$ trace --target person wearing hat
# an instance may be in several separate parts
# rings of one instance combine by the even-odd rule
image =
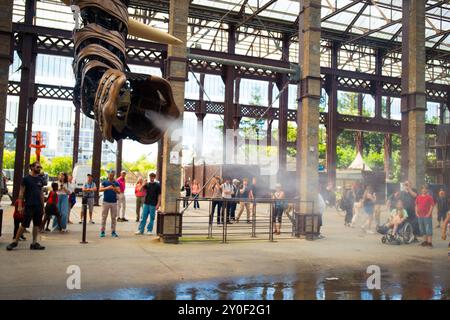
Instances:
[[[83,186],[82,191],[83,195],[83,198],[87,199],[87,207],[89,211],[89,223],[94,224],[94,222],[92,218],[94,206],[95,196],[95,191],[97,190],[97,186],[93,180],[93,176],[91,174],[87,174],[87,181]],[[82,221],[83,215],[80,215],[80,222],[79,222],[81,225]]]
[[[109,212],[111,213],[111,237],[118,237],[116,230],[117,204],[118,196],[116,195],[120,194],[120,188],[119,184],[115,179],[115,173],[113,169],[108,172],[108,180],[103,181],[99,190],[100,192],[104,192],[102,210],[102,223],[101,228],[100,237],[105,237],[105,230],[107,217]]]

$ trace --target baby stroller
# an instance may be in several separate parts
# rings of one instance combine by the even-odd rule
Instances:
[[[387,223],[384,225],[377,227],[377,232],[383,235],[381,239],[383,244],[394,244],[399,245],[403,243],[406,244],[410,244],[414,240],[413,227],[411,223],[407,221],[402,222],[399,226],[396,234],[393,234],[393,228],[389,227]]]

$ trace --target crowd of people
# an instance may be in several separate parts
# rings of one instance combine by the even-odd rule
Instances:
[[[44,181],[41,173],[42,167],[39,162],[30,163],[29,174],[24,177],[20,186],[19,195],[14,204],[14,212],[13,217],[14,221],[13,240],[7,247],[8,252],[18,246],[19,241],[26,240],[24,233],[33,221],[31,250],[42,250],[46,248],[37,242],[39,232],[43,233],[51,231],[67,232],[69,224],[74,224],[70,219],[70,213],[76,202],[75,183],[71,175],[63,172],[58,177],[56,182],[51,183],[51,189],[46,198],[43,191]],[[102,182],[98,189],[103,195],[100,234],[101,239],[106,236],[106,223],[109,215],[111,222],[111,237],[117,238],[116,222],[127,222],[125,213],[126,203],[125,193],[126,183],[126,172],[122,171],[116,180],[115,171],[109,170],[107,179]],[[148,180],[139,178],[135,188],[136,196],[136,222],[140,221],[137,234],[143,234],[146,226],[147,234],[152,234],[156,211],[158,210],[161,202],[161,188],[159,182],[155,181],[156,175],[151,173]],[[83,202],[82,210],[86,210],[85,215],[89,214],[89,223],[94,225],[93,214],[97,187],[91,174],[87,174],[86,181],[81,189]],[[83,214],[81,214],[79,224],[83,223]],[[142,218],[139,217],[142,208]],[[48,228],[51,224],[52,230]]]
[[[407,221],[413,226],[414,241],[418,242],[418,237],[424,237],[421,246],[432,248],[433,223],[432,218],[433,209],[437,206],[437,228],[442,228],[442,238],[446,240],[450,205],[449,198],[445,190],[441,189],[435,197],[427,186],[423,186],[419,193],[409,181],[405,181],[388,198],[385,204],[390,215],[388,221],[383,225],[380,220],[382,202],[371,186],[364,186],[356,181],[352,186],[347,185],[340,200],[340,207],[345,211],[344,226],[355,227],[358,220],[364,219],[360,227],[364,232],[372,234],[382,225],[387,226],[396,234],[401,226]],[[277,184],[274,190],[267,190],[259,184],[256,177],[252,178],[251,185],[246,177],[241,180],[214,176],[207,185],[202,187],[197,180],[187,180],[182,187],[183,207],[188,208],[192,202],[194,211],[200,209],[200,195],[206,190],[211,196],[205,200],[211,201],[209,216],[210,226],[216,221],[217,225],[239,223],[244,222],[251,225],[255,220],[258,199],[271,199],[273,233],[277,235],[281,233],[282,216],[291,209],[292,202],[281,184]],[[62,172],[57,181],[52,183],[48,196],[44,197],[43,189],[44,183],[41,172],[42,167],[38,161],[30,165],[29,174],[24,177],[21,184],[18,198],[14,204],[14,223],[13,242],[7,246],[8,251],[14,249],[20,241],[26,240],[24,233],[33,221],[31,250],[45,250],[37,241],[38,232],[58,231],[64,234],[72,222],[69,215],[76,202],[74,183],[72,175]],[[100,237],[106,237],[106,223],[109,215],[111,222],[111,237],[117,238],[116,222],[127,222],[126,214],[126,172],[122,171],[117,179],[114,170],[110,170],[107,178],[97,187],[91,174],[87,175],[86,180],[82,188],[83,203],[82,210],[89,211],[89,223],[94,225],[93,214],[96,191],[103,193],[101,216]],[[149,173],[149,180],[139,176],[134,189],[136,201],[136,222],[139,222],[135,235],[152,234],[156,214],[161,204],[161,185],[156,179],[156,173]],[[326,199],[328,203],[337,198],[327,196],[333,191],[327,187],[324,198],[318,191],[319,234],[323,221],[323,214],[326,208]],[[83,222],[81,213],[79,223]],[[244,210],[247,214],[242,218]],[[372,228],[375,221],[376,229]]]
[[[212,225],[215,218],[217,225],[230,224],[244,222],[251,225],[256,220],[256,209],[259,199],[272,199],[272,216],[273,234],[280,235],[283,214],[288,212],[293,199],[288,196],[286,191],[280,183],[277,183],[274,190],[270,190],[261,186],[258,182],[256,177],[252,177],[250,185],[248,178],[242,178],[242,181],[236,178],[215,176],[202,188],[197,180],[186,180],[181,189],[181,195],[183,198],[183,208],[187,208],[192,202],[194,210],[200,209],[199,198],[201,192],[209,193],[210,197],[204,199],[211,202],[209,217],[209,224]],[[322,225],[322,217],[326,207],[322,195],[318,192],[318,200],[319,228],[319,237],[323,237],[320,233],[320,228]],[[242,221],[241,218],[245,210],[246,214]]]
[[[419,193],[408,180],[400,184],[400,189],[394,191],[388,198],[385,204],[388,211],[390,213],[389,218],[385,225],[393,229],[393,233],[396,234],[400,226],[407,221],[412,225],[414,237],[413,242],[419,242],[418,237],[424,237],[420,245],[426,247],[432,247],[433,224],[432,217],[433,210],[437,205],[437,224],[436,228],[442,228],[442,238],[446,240],[449,217],[450,200],[443,188],[440,189],[436,199],[427,185],[423,186]],[[365,221],[361,227],[365,232],[373,234],[372,224],[375,219],[377,229],[382,225],[380,220],[381,208],[381,203],[377,200],[377,196],[370,185],[363,188],[362,184],[355,183],[351,186],[346,186],[341,202],[341,208],[346,211],[344,222],[344,226],[354,227],[359,217],[365,215]]]

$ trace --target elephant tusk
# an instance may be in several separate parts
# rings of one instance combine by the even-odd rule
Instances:
[[[128,31],[129,35],[135,36],[141,38],[151,41],[168,44],[173,45],[182,45],[183,42],[177,38],[165,32],[150,26],[144,24],[129,17],[128,24]]]

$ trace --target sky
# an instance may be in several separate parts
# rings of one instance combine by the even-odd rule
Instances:
[[[157,160],[158,144],[156,143],[149,145],[143,145],[138,142],[130,140],[124,140],[123,145],[122,157],[124,161],[129,162],[137,161],[136,160],[143,155],[145,155],[147,159],[151,162],[156,163]]]

